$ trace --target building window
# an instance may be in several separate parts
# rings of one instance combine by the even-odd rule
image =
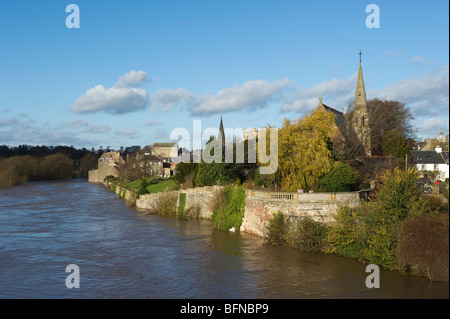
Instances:
[[[439,167],[439,164],[434,164],[434,170],[437,171]]]

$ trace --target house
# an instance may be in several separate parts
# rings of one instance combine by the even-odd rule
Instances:
[[[164,162],[172,162],[172,159],[174,159],[178,157],[178,143],[174,143],[172,142],[170,143],[154,143],[152,149],[152,153],[157,156],[163,159]]]
[[[156,155],[155,155],[148,151],[142,150],[144,151],[139,151],[134,154],[129,160],[134,157],[133,162],[134,160],[134,165],[138,165],[140,171],[145,171],[145,176],[153,177],[160,176],[164,176],[164,165],[163,167],[164,162],[162,158]]]
[[[89,171],[88,176],[88,181],[92,183],[99,183],[103,182],[106,177],[111,175],[117,177],[119,176],[118,170],[118,166],[125,163],[125,159],[122,156],[122,152],[114,151],[104,152],[98,160],[98,169]]]
[[[437,179],[444,180],[449,177],[449,152],[443,152],[441,147],[434,150],[426,151],[421,151],[415,150],[411,151],[412,160],[417,170],[427,177],[437,180]]]

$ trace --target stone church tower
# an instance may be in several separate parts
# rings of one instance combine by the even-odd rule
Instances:
[[[371,138],[370,140],[371,133],[369,123],[369,117],[367,105],[365,88],[364,83],[361,62],[361,51],[360,54],[360,62],[357,86],[355,94],[355,101],[353,115],[352,126],[356,134],[364,149],[365,156],[371,156]]]

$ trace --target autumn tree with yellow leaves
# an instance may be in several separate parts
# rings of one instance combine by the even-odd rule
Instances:
[[[333,114],[326,112],[313,112],[295,121],[285,119],[283,125],[278,131],[278,168],[275,174],[274,179],[280,188],[286,191],[296,191],[301,188],[306,191],[318,189],[320,179],[329,172],[333,167],[334,163],[332,151],[331,138],[336,128]]]

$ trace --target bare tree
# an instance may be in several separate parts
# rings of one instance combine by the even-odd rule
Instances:
[[[399,133],[407,139],[409,143],[414,143],[415,135],[416,131],[412,124],[414,118],[406,104],[398,101],[375,99],[367,101],[367,105],[369,116],[369,126],[370,126],[372,153],[374,155],[383,155],[383,136],[390,131],[395,131]],[[352,123],[354,101],[352,99],[348,104],[346,113],[347,123]],[[348,135],[349,149],[357,152],[358,154],[355,138],[355,136],[351,136],[351,131]]]

